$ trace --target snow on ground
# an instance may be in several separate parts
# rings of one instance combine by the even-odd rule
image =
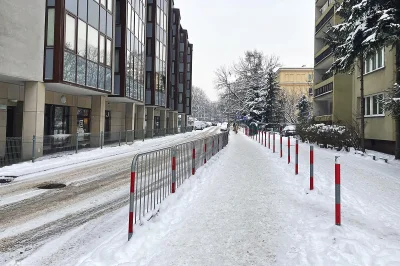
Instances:
[[[49,242],[21,262],[11,262],[7,265],[136,265],[329,265],[400,265],[400,185],[399,164],[374,161],[369,157],[362,157],[353,153],[336,152],[315,147],[315,191],[309,191],[309,144],[300,144],[299,175],[294,175],[294,147],[292,147],[292,164],[287,164],[287,138],[284,139],[284,158],[279,158],[279,145],[275,153],[239,133],[230,137],[230,144],[203,167],[161,205],[159,215],[141,226],[136,226],[133,238],[127,243],[127,206],[76,228]],[[342,226],[334,226],[334,159],[336,155],[340,156],[342,171]]]
[[[85,163],[90,163],[94,161],[98,162],[103,161],[108,161],[112,157],[117,158],[126,156],[132,154],[134,154],[144,149],[150,149],[165,145],[173,141],[184,139],[191,138],[199,134],[216,129],[212,127],[201,131],[194,131],[189,133],[172,135],[161,138],[147,139],[145,141],[137,140],[131,145],[126,145],[111,147],[106,147],[88,150],[81,150],[76,154],[72,152],[57,154],[57,156],[51,157],[46,156],[38,159],[35,163],[29,161],[0,168],[0,177],[9,176],[15,176],[19,177],[14,181],[21,181],[19,180],[35,177],[37,173],[44,172],[44,171],[48,172],[54,169],[58,170],[62,169],[66,170],[74,167],[78,163],[81,165]]]

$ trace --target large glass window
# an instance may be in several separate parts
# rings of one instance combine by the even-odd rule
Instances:
[[[66,10],[67,10],[76,15],[77,13],[77,0],[65,0],[65,6]]]
[[[86,57],[86,44],[87,28],[87,24],[81,20],[78,20],[78,45],[77,54],[83,57]]]
[[[54,46],[54,32],[55,14],[55,10],[54,8],[51,8],[47,9],[47,28],[46,45],[49,46]]]
[[[86,80],[86,60],[80,57],[78,57],[77,60],[77,83],[81,85],[85,85]]]
[[[107,3],[107,8],[111,13],[113,9],[113,0],[108,0]]]
[[[364,70],[365,74],[367,74],[371,72],[384,67],[384,59],[385,49],[383,48],[376,52],[376,54],[370,57],[366,60],[365,59],[364,66],[365,64]]]
[[[369,96],[365,97],[365,116],[382,116],[384,115],[383,100],[383,95],[382,93],[371,96]]]
[[[64,81],[73,82],[75,82],[76,78],[76,57],[75,55],[68,52],[64,52],[64,64],[63,77]]]
[[[98,84],[97,80],[98,78],[98,65],[95,63],[88,61],[87,64],[87,86],[93,87],[96,88]]]
[[[45,56],[45,79],[51,80],[52,78],[53,80],[53,57],[54,53],[53,49],[46,49]]]
[[[106,48],[107,46],[106,50],[107,48],[106,59],[106,64],[109,66],[111,66],[112,58],[111,52],[112,48],[112,43],[110,39],[107,39],[107,44]]]
[[[100,8],[100,31],[105,34],[106,34],[107,20],[107,12],[104,8]]]
[[[103,64],[105,63],[105,37],[102,35],[100,35],[100,48],[99,46],[100,53],[99,62]]]
[[[68,49],[75,51],[75,36],[76,26],[76,22],[75,18],[69,15],[66,15],[66,21],[65,40],[65,47]]]
[[[93,0],[88,0],[88,20],[89,24],[98,29],[99,25],[99,4],[98,4]]]
[[[80,18],[86,22],[87,20],[87,9],[88,5],[87,0],[79,0],[79,8],[78,12],[79,18]]]
[[[98,84],[98,88],[103,89],[104,91],[105,87],[105,68],[103,66],[99,66],[99,73]]]
[[[95,62],[98,62],[98,43],[99,35],[98,31],[90,26],[88,26],[88,41],[87,54],[88,52],[87,58]]]
[[[108,13],[107,14],[107,36],[111,38],[114,36],[112,36],[113,34],[113,24],[112,15]]]
[[[105,87],[106,91],[107,91],[111,92],[112,88],[112,80],[111,69],[108,69],[107,67],[106,72],[106,89]]]

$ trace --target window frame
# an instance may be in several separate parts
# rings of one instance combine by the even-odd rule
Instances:
[[[369,95],[364,97],[365,107],[364,117],[386,117],[384,108],[381,108],[383,104],[384,103],[380,103],[379,95],[383,101],[384,97],[384,93],[380,92],[381,93],[377,93]],[[378,113],[374,114],[374,97],[377,97],[376,108],[377,112]],[[382,110],[382,113],[380,113],[380,110]]]
[[[376,51],[376,53],[371,57],[367,58],[364,62],[364,75],[371,73],[372,73],[381,69],[385,68],[385,47],[382,48]],[[382,64],[383,65],[379,66],[379,56],[383,57],[382,58]]]

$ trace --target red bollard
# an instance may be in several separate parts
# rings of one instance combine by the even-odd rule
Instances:
[[[275,132],[273,132],[273,153],[275,153]]]
[[[133,233],[133,227],[134,221],[133,223],[134,215],[134,203],[133,205],[134,199],[135,181],[136,174],[135,172],[131,172],[131,176],[130,191],[130,199],[129,214],[128,233],[128,240],[132,237]]]
[[[295,153],[296,154],[295,157],[295,173],[297,176],[299,171],[298,162],[298,155],[299,151],[298,140],[296,140]]]
[[[176,153],[175,149],[173,149],[172,154],[172,177],[171,192],[174,193],[175,193],[176,189]]]
[[[338,160],[339,156],[336,156],[335,159],[335,224],[339,226],[341,225],[341,212],[340,191],[340,165],[338,162]]]
[[[314,179],[313,181],[314,175],[314,147],[312,146],[310,146],[310,190],[313,190],[314,188]]]
[[[213,138],[212,147],[212,156],[214,156],[214,140]]]
[[[280,134],[280,158],[284,157],[283,156],[283,146],[282,148],[283,144],[282,134]]]
[[[204,146],[204,154],[205,152],[204,157],[204,164],[206,164],[207,160],[207,143],[205,143]]]
[[[196,154],[195,145],[193,145],[192,156],[192,175],[195,175],[196,170],[195,166]],[[219,139],[218,140],[219,142]]]
[[[267,139],[266,135],[267,137],[267,133],[265,130],[264,135],[264,146],[266,147],[267,142],[266,137]]]
[[[288,163],[289,165],[291,160],[290,155],[291,151],[290,144],[291,146],[290,141],[290,136],[288,136]]]
[[[268,149],[270,149],[270,132],[268,132]]]

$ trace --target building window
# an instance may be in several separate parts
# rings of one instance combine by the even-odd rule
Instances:
[[[75,36],[76,26],[76,22],[75,18],[69,15],[66,15],[66,21],[65,40],[65,47],[70,50],[75,51]]]
[[[179,83],[183,83],[184,81],[184,75],[181,71],[179,74]]]
[[[148,22],[152,22],[152,5],[148,5],[147,10],[147,20]]]
[[[78,45],[77,54],[83,57],[86,57],[86,44],[87,28],[87,24],[81,20],[78,20]]]
[[[93,0],[89,0],[88,11],[88,20],[89,24],[98,29],[99,25],[99,4],[97,3]]]
[[[308,82],[312,82],[312,74],[308,74]]]
[[[90,109],[77,108],[77,133],[90,133]]]
[[[67,10],[76,15],[77,13],[77,0],[65,0],[65,6],[66,10]]]
[[[183,63],[184,61],[184,52],[180,52],[179,55],[179,59],[180,63]]]
[[[379,94],[373,95],[365,97],[365,116],[384,116],[383,98],[383,94],[381,93]]]
[[[47,11],[47,28],[46,45],[49,46],[54,46],[54,34],[55,12],[54,14],[55,10],[54,8],[49,8]]]
[[[178,103],[181,104],[183,103],[183,93],[179,93],[179,96]]]
[[[75,83],[76,79],[76,57],[75,55],[68,52],[64,52],[64,60],[63,79],[64,81],[73,82]]]
[[[309,88],[308,94],[310,95],[308,96],[312,96],[313,94],[313,88]]]
[[[98,44],[99,34],[97,30],[90,26],[88,26],[88,39],[87,54],[88,52],[87,58],[92,61],[97,62],[98,62]]]
[[[113,9],[113,0],[108,0],[107,3],[107,8],[111,13]]]
[[[87,20],[87,1],[89,0],[79,0],[79,8],[78,12],[79,18],[80,18],[84,21],[86,22]]]
[[[105,34],[106,34],[107,20],[107,11],[103,8],[101,6],[100,11],[100,31]]]
[[[112,43],[110,39],[105,40],[107,41],[106,52],[106,62],[107,66],[111,66],[112,58],[111,52],[112,48]]]
[[[51,105],[46,104],[45,107],[45,117],[44,134],[48,135],[69,134],[69,107],[65,106],[61,106]]]
[[[105,37],[102,35],[100,35],[100,39],[99,52],[100,50],[99,62],[103,64],[105,63]]]
[[[364,63],[364,73],[367,74],[371,72],[384,67],[385,66],[384,61],[385,49],[383,48],[376,52],[376,54],[368,58]]]

